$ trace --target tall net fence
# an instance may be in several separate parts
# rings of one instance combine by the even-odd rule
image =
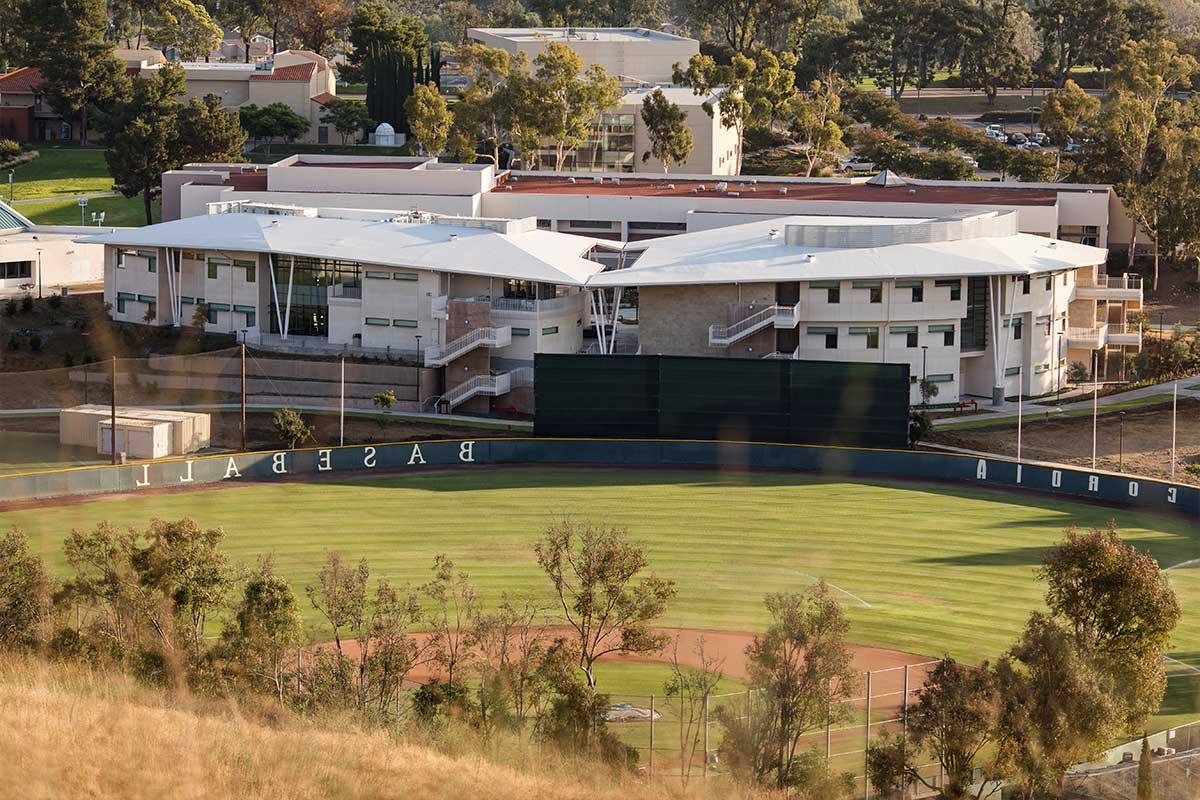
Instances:
[[[720,755],[728,723],[752,726],[754,714],[764,713],[760,694],[753,689],[709,695],[706,703],[689,703],[677,696],[620,694],[611,696],[612,706],[608,715],[610,729],[639,754],[639,764],[656,778],[692,780],[729,772]],[[851,717],[803,734],[799,750],[812,750],[826,760],[833,772],[852,775],[856,796],[870,799],[872,790],[865,779],[868,747],[886,735],[900,735],[906,731],[909,709],[937,660],[863,672],[859,684],[860,692],[850,700]],[[931,795],[942,779],[937,764],[922,764],[919,769],[928,786],[919,784],[912,789],[911,797]]]

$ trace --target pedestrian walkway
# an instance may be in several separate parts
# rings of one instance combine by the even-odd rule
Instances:
[[[1159,395],[1171,395],[1178,383],[1178,397],[1183,398],[1189,397],[1200,399],[1200,389],[1194,388],[1200,385],[1200,374],[1192,376],[1099,397],[1095,404],[1100,408],[1122,404]],[[1052,401],[1036,401],[1028,400],[1023,403],[1025,415],[1032,416],[1036,414],[1069,412],[1092,408],[1093,403],[1091,398],[1092,384],[1085,384],[1078,393],[1072,392],[1070,396],[1079,397],[1076,401],[1068,403],[1056,403]],[[1002,406],[986,407],[989,413],[976,415],[947,417],[932,421],[934,426],[952,428],[957,424],[987,422],[1001,424],[1008,418],[1015,419],[1018,414],[1018,403],[1006,401]]]

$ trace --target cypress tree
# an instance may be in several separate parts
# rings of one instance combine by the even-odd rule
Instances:
[[[1148,741],[1144,736],[1139,760],[1137,780],[1136,800],[1152,800],[1153,792],[1152,765],[1152,758]]]

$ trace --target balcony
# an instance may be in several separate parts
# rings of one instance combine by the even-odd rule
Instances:
[[[557,297],[537,300],[520,298],[492,298],[488,296],[458,297],[438,296],[431,298],[431,314],[436,319],[447,319],[449,303],[451,299],[472,302],[484,302],[489,303],[493,312],[499,314],[546,314],[580,309],[585,295],[581,292]]]
[[[1108,344],[1117,345],[1124,345],[1141,347],[1142,343],[1142,332],[1140,326],[1131,324],[1119,323],[1111,323],[1107,325],[1107,340]]]
[[[1126,274],[1118,276],[1101,275],[1094,278],[1087,276],[1077,280],[1075,298],[1082,299],[1122,301],[1135,300],[1140,302],[1143,296],[1142,289],[1143,285],[1142,276]]]
[[[1068,347],[1095,350],[1103,348],[1107,344],[1108,324],[1098,324],[1092,327],[1069,327],[1067,331]]]

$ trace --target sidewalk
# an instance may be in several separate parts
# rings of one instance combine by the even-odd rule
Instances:
[[[1143,387],[1098,398],[1095,404],[1101,408],[1159,395],[1171,396],[1174,384],[1178,383],[1180,398],[1200,398],[1200,389],[1188,388],[1200,385],[1200,374],[1193,376]],[[1000,423],[1007,418],[1016,418],[1018,414],[1018,403],[1006,401],[1004,405],[996,407],[981,405],[981,413],[977,415],[940,418],[933,421],[933,426],[952,428],[956,425],[971,423],[976,425],[984,421]],[[1092,409],[1090,388],[1081,390],[1076,401],[1059,405],[1052,402],[1028,401],[1023,402],[1025,415],[1030,417],[1048,412],[1057,413]],[[982,413],[985,408],[989,413]]]

